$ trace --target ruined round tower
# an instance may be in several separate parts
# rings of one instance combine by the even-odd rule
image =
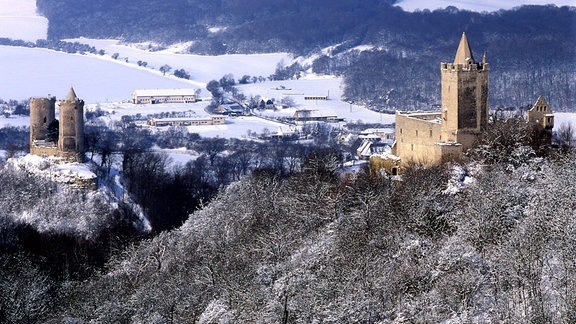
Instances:
[[[56,135],[57,126],[52,124],[55,120],[55,106],[56,98],[49,96],[44,98],[30,98],[30,153],[32,154],[44,156],[53,156],[57,154]],[[50,126],[54,127],[51,130]]]
[[[78,98],[72,87],[70,90],[65,100],[61,100],[59,103],[59,127],[58,150],[58,154],[62,157],[70,161],[83,162],[84,158],[84,122],[83,115],[84,101]]]
[[[45,98],[30,98],[30,143],[32,147],[33,141],[44,141],[47,139],[48,127],[55,119],[55,107],[56,97],[51,97],[49,96]]]

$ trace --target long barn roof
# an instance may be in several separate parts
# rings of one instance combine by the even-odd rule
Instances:
[[[188,96],[195,95],[196,89],[187,88],[185,89],[152,89],[134,90],[133,95],[138,96],[144,96],[148,97],[149,96],[153,97],[174,96]]]

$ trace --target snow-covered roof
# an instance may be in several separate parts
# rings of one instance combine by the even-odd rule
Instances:
[[[150,89],[134,90],[133,95],[138,96],[151,96],[155,97],[168,96],[190,96],[195,95],[196,89],[187,88],[185,89]]]
[[[400,115],[405,116],[409,118],[420,119],[418,120],[426,121],[432,123],[441,123],[441,112],[435,111],[424,111],[426,112],[421,111],[417,111],[415,112],[396,112]]]
[[[391,151],[386,151],[375,154],[372,154],[372,156],[378,157],[384,159],[388,159],[399,162],[401,159],[401,158],[397,156],[392,154]]]
[[[327,114],[321,111],[317,110],[301,109],[303,110],[296,110],[295,115],[296,116],[298,116],[298,118],[311,118],[330,117],[337,117],[337,115],[335,114],[331,114],[329,113]]]
[[[226,118],[222,116],[211,116],[207,115],[205,116],[186,117],[174,118],[151,118],[151,120],[153,120],[157,122],[174,122],[185,121],[204,120],[208,120],[214,118]]]
[[[227,110],[244,110],[244,107],[237,103],[232,103],[230,104],[225,104],[219,105],[222,107],[226,109]]]
[[[368,134],[383,133],[388,134],[395,133],[395,129],[393,128],[368,128],[370,129],[366,129],[360,132],[360,134]]]
[[[437,142],[433,143],[436,145],[443,146],[461,146],[462,144],[457,142],[451,141],[445,141],[443,142]]]

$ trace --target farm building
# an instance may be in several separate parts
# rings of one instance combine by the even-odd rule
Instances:
[[[218,106],[215,110],[216,113],[221,114],[227,115],[234,116],[244,115],[249,113],[250,112],[246,111],[244,107],[237,103],[230,103],[226,104],[222,104]]]
[[[147,104],[170,103],[192,103],[196,102],[196,89],[147,89],[145,90],[134,90],[132,94],[132,103],[137,104]]]
[[[151,126],[159,127],[168,126],[191,126],[214,125],[224,125],[227,117],[221,116],[206,116],[204,117],[193,117],[171,118],[152,118],[148,120],[147,124]]]
[[[334,122],[338,122],[344,120],[336,115],[325,115],[318,110],[302,109],[296,111],[293,116],[292,119],[296,121],[313,121]]]

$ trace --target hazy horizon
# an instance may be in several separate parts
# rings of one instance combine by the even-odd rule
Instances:
[[[487,11],[488,12],[497,11],[503,9],[510,9],[524,5],[542,5],[553,4],[557,6],[576,6],[576,0],[512,0],[508,1],[492,0],[484,0],[480,1],[468,0],[401,0],[396,5],[407,11],[424,10],[424,9],[433,10],[453,6],[463,10],[467,10],[481,12]]]
[[[402,0],[397,3],[398,6],[408,11],[413,11],[417,9],[427,9],[432,10],[449,6],[454,6],[463,9],[477,11],[493,11],[501,9],[510,9],[518,6],[530,4],[539,5],[554,4],[558,6],[576,6],[576,0],[513,0],[504,2],[499,0],[444,0]],[[38,15],[36,11],[36,0],[2,0],[0,4],[0,17],[15,16],[34,16]]]

